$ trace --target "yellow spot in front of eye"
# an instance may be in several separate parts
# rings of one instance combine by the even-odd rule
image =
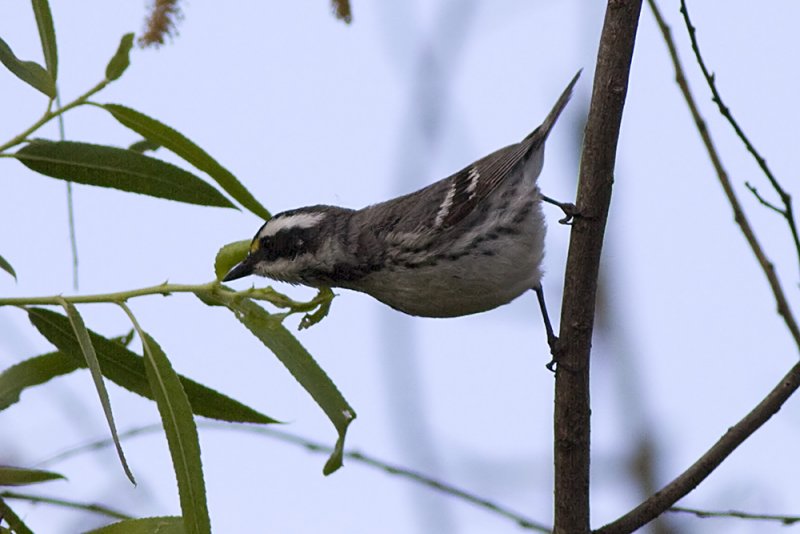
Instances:
[[[251,255],[255,253],[259,250],[260,246],[260,240],[257,238],[252,241],[249,251]]]

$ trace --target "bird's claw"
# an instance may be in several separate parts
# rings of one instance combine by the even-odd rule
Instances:
[[[542,200],[558,207],[562,210],[565,216],[559,220],[559,224],[571,225],[577,217],[582,216],[575,204],[562,202],[556,200],[542,194]]]
[[[581,216],[575,204],[571,203],[562,203],[558,205],[564,213],[564,217],[558,221],[560,224],[567,225],[572,225],[576,217]]]

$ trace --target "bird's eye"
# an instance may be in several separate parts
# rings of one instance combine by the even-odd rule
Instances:
[[[269,259],[275,260],[281,258],[288,258],[292,259],[305,251],[306,240],[297,234],[295,229],[290,230],[280,231],[273,236],[265,237],[261,247],[260,248],[266,251]]]
[[[281,259],[288,259],[293,260],[299,256],[314,253],[317,241],[315,236],[318,232],[318,228],[305,228],[292,227],[288,228],[283,228],[273,234],[269,234],[262,237],[258,247],[259,254],[265,259],[269,261],[275,261]]]

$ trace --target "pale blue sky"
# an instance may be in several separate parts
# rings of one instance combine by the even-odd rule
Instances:
[[[537,125],[577,68],[585,69],[573,99],[551,137],[541,184],[547,195],[566,200],[574,196],[579,128],[587,111],[602,12],[600,3],[436,0],[388,7],[356,0],[351,27],[334,19],[326,2],[244,2],[227,11],[218,4],[188,2],[178,39],[159,50],[135,50],[129,71],[96,99],[135,107],[178,129],[222,162],[273,212],[318,202],[358,207],[419,188],[518,138]],[[797,352],[776,313],[767,285],[733,220],[678,90],[663,42],[646,5],[642,13],[621,137],[605,260],[612,330],[597,335],[593,363],[593,526],[598,527],[638,503],[623,464],[644,416],[661,452],[657,476],[665,483],[685,468],[760,399],[797,360]],[[549,357],[533,293],[495,311],[449,321],[404,317],[363,295],[341,290],[326,321],[298,335],[359,414],[348,435],[349,446],[447,480],[548,524],[552,507],[552,376],[543,368]],[[351,462],[330,478],[321,475],[324,458],[281,443],[232,432],[202,431],[201,438],[212,522],[217,532],[517,532],[519,528],[505,519]],[[250,238],[262,223],[251,214],[185,205],[79,185],[75,190],[82,294],[130,289],[165,281],[196,283],[211,280],[214,254],[226,242]],[[796,23],[800,4],[788,1],[757,4],[740,1],[689,3],[705,54],[727,102],[787,188],[797,195],[798,92]],[[289,423],[287,430],[332,443],[336,434],[321,411],[263,346],[223,310],[207,308],[189,296],[143,298],[130,302],[141,323],[161,343],[177,370]],[[14,296],[72,293],[64,185],[5,159],[0,164],[0,253],[18,270],[19,282],[0,276],[0,294]],[[684,502],[690,507],[799,514],[798,405],[795,398]],[[0,413],[0,457],[29,465],[75,444],[108,435],[89,374],[77,373],[25,394],[20,404]],[[125,442],[126,455],[141,485],[130,487],[111,450],[50,466],[70,477],[40,490],[115,506],[136,515],[178,514],[178,499],[164,438],[152,435]],[[52,1],[60,54],[60,89],[66,102],[99,81],[122,33],[142,28],[143,2]],[[748,179],[770,194],[755,164],[713,107],[693,61],[675,0],[659,3],[672,27],[693,88],[729,173],[794,305],[797,301],[798,268],[785,224],[758,205],[742,184]],[[0,72],[0,139],[10,138],[39,117],[45,99],[5,72]],[[0,308],[0,368],[50,349],[19,310]],[[66,115],[67,138],[123,146],[137,139],[100,110],[86,107]],[[41,58],[30,6],[6,3],[0,10],[0,34],[21,58]],[[545,288],[556,323],[569,230],[557,224],[560,213],[549,209]],[[117,423],[122,430],[158,421],[155,406],[111,385]],[[42,532],[67,532],[90,527],[71,512],[20,506],[31,526]],[[782,526],[682,518],[678,524],[692,532],[783,532]],[[116,336],[129,328],[122,312],[110,306],[82,306],[89,328]],[[310,297],[313,290],[281,287],[296,298]],[[38,135],[55,138],[54,126]]]

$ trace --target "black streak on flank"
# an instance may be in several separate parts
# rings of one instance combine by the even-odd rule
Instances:
[[[521,233],[520,229],[515,227],[509,226],[499,226],[501,227],[497,227],[497,232],[504,235],[517,235]]]
[[[514,217],[512,221],[513,223],[518,224],[522,223],[529,215],[533,207],[533,202],[527,202],[517,213]]]

